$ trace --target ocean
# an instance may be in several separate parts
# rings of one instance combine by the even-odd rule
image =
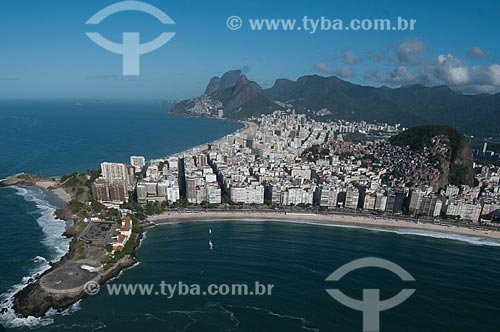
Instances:
[[[130,155],[143,155],[149,159],[180,152],[193,146],[215,140],[242,127],[241,124],[210,119],[190,119],[168,114],[168,107],[162,106],[160,101],[100,101],[82,100],[78,102],[65,100],[48,100],[10,101],[2,100],[0,104],[0,179],[22,172],[33,172],[47,176],[59,176],[73,172],[99,168],[99,164],[104,161],[128,162]],[[69,240],[61,236],[68,224],[54,218],[53,212],[63,204],[51,194],[36,188],[0,188],[0,248],[1,252],[0,303],[4,304],[32,276],[48,268],[51,261],[56,261],[67,251]],[[14,320],[11,314],[0,316],[0,324],[12,326],[39,326],[43,320]]]
[[[326,293],[325,289],[338,288],[350,297],[362,299],[362,289],[380,289],[382,299],[390,298],[404,288],[413,288],[417,291],[404,303],[380,314],[381,331],[499,332],[500,266],[500,242],[429,232],[367,230],[359,228],[314,225],[299,219],[295,222],[260,221],[252,220],[182,222],[148,229],[137,253],[139,264],[123,272],[107,285],[157,285],[161,283],[195,285],[205,288],[213,284],[273,284],[271,296],[176,295],[170,298],[162,295],[110,295],[105,285],[97,295],[90,296],[63,312],[52,311],[43,319],[16,319],[9,313],[0,315],[0,323],[11,331],[137,331],[236,331],[362,331],[362,314],[338,303]],[[98,167],[100,161],[127,161],[130,154],[142,154],[149,158],[164,156],[215,139],[239,128],[240,124],[206,119],[188,119],[166,114],[166,109],[155,102],[111,103],[83,102],[81,107],[67,101],[0,102],[2,153],[0,157],[0,178],[23,171],[41,172],[45,175],[61,175],[72,171]],[[64,254],[69,242],[60,235],[68,225],[54,219],[53,212],[61,203],[53,196],[35,188],[2,188],[0,192],[0,234],[1,260],[0,289],[2,303],[31,276],[41,271]],[[378,257],[397,263],[416,279],[410,286],[391,273],[381,269],[361,269],[350,273],[337,283],[324,281],[332,272],[350,261],[366,257]]]

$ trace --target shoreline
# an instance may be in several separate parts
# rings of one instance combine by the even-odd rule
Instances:
[[[8,305],[1,307],[0,314],[13,314],[15,318],[24,319],[43,318],[50,309],[65,310],[75,303],[88,296],[84,284],[78,284],[74,289],[59,291],[49,289],[43,285],[42,279],[55,271],[71,264],[78,264],[78,240],[82,231],[75,224],[60,235],[71,239],[68,249],[57,261],[50,262],[48,268],[33,275],[25,277],[27,281],[22,283],[6,302],[2,303]],[[70,219],[79,218],[66,211],[68,205],[73,198],[73,194],[67,191],[61,186],[59,178],[45,178],[32,174],[21,173],[7,178],[0,182],[0,187],[34,187],[49,193],[59,200],[62,207],[55,210],[53,217],[65,221]],[[137,263],[135,255],[131,254],[123,257],[107,269],[97,273],[91,280],[101,285],[113,278],[119,276],[121,272]],[[135,240],[134,249],[138,247],[143,235],[139,233]]]
[[[49,268],[34,276],[29,276],[29,280],[12,295],[12,303],[10,308],[2,307],[0,314],[12,309],[18,318],[26,318],[31,317],[40,318],[45,317],[48,310],[52,308],[58,310],[65,310],[75,303],[88,296],[84,289],[79,289],[72,294],[56,294],[46,291],[40,284],[41,278],[51,273],[69,262],[75,261],[76,243],[81,232],[73,225],[61,235],[71,238],[68,250],[57,262],[51,263]],[[23,172],[0,180],[0,187],[18,186],[35,187],[53,194],[61,203],[62,207],[55,211],[54,217],[65,221],[75,217],[67,210],[68,204],[74,199],[73,194],[60,187],[60,177],[45,178],[38,175]],[[144,234],[142,227],[134,245],[134,253],[124,257],[114,264],[110,269],[99,274],[94,280],[101,285],[112,279],[119,278],[124,271],[135,266],[139,263],[135,256],[135,250],[141,245]],[[216,140],[198,145],[163,158],[181,155],[191,150],[206,146],[222,140],[225,135]],[[238,123],[243,126],[227,135],[235,134],[250,129],[253,122],[245,121],[228,121]]]
[[[471,228],[460,225],[449,224],[449,226],[445,226],[426,222],[405,220],[398,219],[387,216],[373,216],[345,214],[338,213],[332,214],[294,213],[248,211],[244,212],[234,211],[204,211],[195,213],[175,212],[166,212],[147,219],[157,225],[179,222],[202,221],[229,220],[243,220],[284,221],[313,224],[327,226],[348,226],[362,228],[372,230],[409,230],[433,232],[445,234],[452,234],[466,236],[472,238],[479,238],[500,241],[500,229],[487,229],[472,227]]]
[[[250,121],[238,120],[234,120],[221,118],[209,117],[204,117],[206,118],[235,123],[244,125],[242,127],[219,138],[215,140],[203,143],[189,148],[184,150],[164,157],[158,158],[154,158],[152,160],[165,158],[166,159],[173,157],[179,157],[190,151],[197,150],[204,151],[203,149],[207,146],[211,144],[215,144],[222,140],[229,135],[234,135],[238,133],[243,133],[248,130],[251,130],[252,125],[256,125]],[[183,116],[175,113],[171,113],[180,116]],[[189,117],[192,118],[197,118],[195,117]]]
[[[35,187],[52,193],[61,201],[66,205],[73,199],[72,195],[60,186],[60,178],[56,177],[45,178],[35,174],[25,173],[20,173],[8,177],[4,179],[0,180],[0,187],[21,186]]]
[[[46,317],[47,312],[51,309],[60,310],[65,310],[74,304],[90,295],[86,289],[87,283],[93,282],[99,285],[103,285],[108,281],[120,276],[123,271],[136,265],[138,262],[135,255],[126,255],[120,259],[112,266],[108,269],[97,272],[92,278],[83,284],[79,284],[72,289],[54,290],[46,287],[43,283],[42,279],[48,275],[71,264],[79,264],[80,260],[76,257],[78,248],[77,247],[78,238],[79,234],[74,234],[67,253],[61,257],[59,261],[52,263],[48,269],[32,278],[19,290],[12,297],[12,309],[18,318],[22,318],[29,319],[29,317],[40,318]],[[139,233],[134,247],[136,249],[143,235]]]
[[[72,196],[62,188],[60,187],[59,186],[59,182],[55,180],[45,179],[43,179],[36,182],[32,185],[35,187],[48,191],[53,194],[61,201],[66,205],[67,204],[72,200]]]
[[[370,216],[365,214],[337,213],[332,214],[294,213],[279,211],[274,212],[264,211],[212,211],[189,212],[171,211],[146,218],[151,222],[151,226],[180,222],[185,222],[229,220],[243,220],[282,221],[327,226],[339,226],[388,231],[407,230],[428,231],[446,234],[456,234],[473,238],[489,239],[500,241],[500,229],[479,229],[479,225],[471,227],[460,225],[443,226],[427,222],[418,222],[411,219],[396,218],[384,215],[376,216]],[[44,317],[49,308],[65,309],[87,296],[81,285],[74,293],[59,296],[44,289],[40,282],[41,278],[68,263],[76,261],[75,253],[77,240],[81,232],[71,228],[64,234],[72,239],[67,253],[57,262],[13,295],[14,304],[13,309],[21,317]],[[74,197],[62,187],[58,178],[44,178],[34,175],[22,173],[0,181],[0,185],[6,185],[33,186],[51,193],[64,203],[64,208],[59,210],[65,210],[69,203]],[[118,261],[107,272],[101,274],[95,279],[100,285],[111,279],[118,278],[126,271],[139,263],[135,256],[135,251],[141,244],[145,234],[143,226],[136,240],[133,254],[125,256],[122,261]],[[221,119],[220,120],[242,124],[242,127],[213,141],[197,145],[163,158],[175,157],[197,149],[202,149],[210,144],[215,144],[223,140],[226,136],[253,130],[255,123],[248,121]],[[65,217],[56,213],[55,217],[65,220],[72,219],[69,215]]]

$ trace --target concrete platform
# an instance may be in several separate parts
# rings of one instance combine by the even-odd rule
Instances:
[[[40,280],[40,285],[45,290],[52,293],[68,293],[81,291],[86,283],[92,280],[98,276],[98,272],[90,272],[82,268],[81,265],[99,266],[94,262],[90,262],[86,260],[81,261],[76,261],[68,262],[44,276]]]

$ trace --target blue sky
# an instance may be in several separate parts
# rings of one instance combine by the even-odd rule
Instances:
[[[177,99],[191,97],[202,93],[211,76],[220,75],[230,69],[242,69],[248,77],[265,87],[271,86],[276,78],[294,79],[306,74],[335,75],[358,84],[396,86],[420,83],[428,85],[447,84],[456,90],[471,93],[500,91],[500,34],[500,1],[475,1],[471,3],[456,1],[311,1],[234,0],[230,1],[158,0],[144,1],[166,12],[177,24],[165,26],[149,15],[138,12],[122,12],[109,17],[99,25],[90,27],[84,23],[99,10],[118,1],[88,0],[3,0],[0,24],[0,98],[160,98]],[[417,20],[414,31],[318,31],[313,34],[306,31],[252,31],[248,26],[248,18],[287,18],[300,20],[304,17],[341,19],[347,22],[352,19],[388,18],[393,20],[400,16]],[[141,76],[122,77],[122,58],[99,47],[84,34],[89,31],[97,31],[110,40],[119,42],[123,32],[140,32],[142,41],[152,40],[165,31],[176,32],[174,38],[158,50],[141,56]],[[233,14],[243,18],[243,27],[235,32],[227,28],[226,19]]]

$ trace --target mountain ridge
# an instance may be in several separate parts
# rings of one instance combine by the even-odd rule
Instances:
[[[444,85],[429,87],[418,84],[394,88],[384,87],[363,86],[343,80],[335,76],[304,75],[295,80],[283,78],[276,79],[272,87],[264,89],[257,83],[248,79],[240,70],[231,70],[220,77],[214,76],[208,84],[204,95],[216,108],[221,107],[224,111],[224,118],[241,120],[278,110],[293,108],[299,113],[306,113],[310,116],[322,120],[342,119],[352,121],[399,123],[407,127],[419,125],[447,125],[455,127],[468,134],[477,136],[498,135],[500,130],[500,93],[492,95],[465,95],[455,91]],[[182,114],[189,114],[203,105],[196,108],[186,106],[195,104],[198,97],[187,101],[183,101],[173,107],[172,112]]]

